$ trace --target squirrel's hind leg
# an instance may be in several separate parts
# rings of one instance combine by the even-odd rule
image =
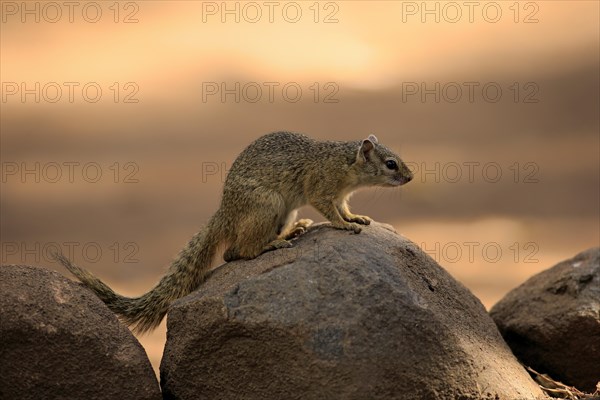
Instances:
[[[282,233],[281,237],[286,240],[291,240],[296,238],[307,232],[309,227],[314,223],[311,219],[300,219],[293,224],[288,230]]]
[[[271,251],[279,249],[292,247],[290,240],[294,239],[305,233],[310,225],[312,225],[313,221],[309,219],[301,219],[296,222],[297,211],[293,209],[288,215],[284,223],[278,231],[279,234],[277,238],[268,244],[263,248],[263,252]]]
[[[225,261],[230,261],[236,259],[253,259],[265,251],[271,249],[292,246],[280,237],[280,233],[287,227],[289,214],[282,196],[271,190],[253,190],[250,195],[246,197],[243,205],[239,206],[246,210],[237,222],[236,231],[236,237],[224,254]]]

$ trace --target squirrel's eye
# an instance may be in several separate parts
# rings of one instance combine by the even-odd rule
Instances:
[[[393,170],[397,169],[397,165],[396,161],[392,160],[387,160],[385,163],[387,168]]]

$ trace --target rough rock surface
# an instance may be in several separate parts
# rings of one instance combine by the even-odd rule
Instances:
[[[44,269],[25,266],[8,265],[0,267],[0,399],[108,399],[161,399],[158,383],[150,363],[142,347],[130,332],[105,305],[88,290],[56,273]]]
[[[551,377],[584,391],[593,392],[600,377],[600,248],[594,248],[583,252],[571,259],[562,262],[534,276],[507,294],[490,312],[506,341],[520,360],[541,373],[548,373]]]
[[[495,325],[478,299],[414,244],[377,224],[365,227],[360,235],[320,226],[300,237],[292,248],[266,253],[254,260],[232,262],[217,268],[201,289],[175,303],[169,312],[167,342],[161,366],[161,383],[165,399],[479,399],[533,399],[545,398],[503,341]]]

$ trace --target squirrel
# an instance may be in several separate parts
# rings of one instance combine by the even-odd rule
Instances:
[[[227,247],[222,258],[227,262],[238,259],[252,259],[267,251],[293,246],[290,240],[305,232],[313,221],[307,220],[295,221],[299,207],[309,204],[330,221],[333,228],[361,233],[361,225],[369,225],[372,220],[368,217],[351,213],[347,201],[354,190],[368,186],[396,187],[409,182],[414,176],[398,155],[379,143],[374,135],[359,141],[317,141],[299,133],[275,132],[260,137],[248,146],[235,160],[225,180],[220,207],[209,220],[205,228],[196,233],[171,264],[168,271],[154,288],[139,297],[129,298],[118,294],[88,271],[74,264],[60,253],[54,258],[90,289],[114,312],[137,333],[144,333],[157,327],[167,313],[170,303],[193,292],[204,282],[218,247],[223,244]]]

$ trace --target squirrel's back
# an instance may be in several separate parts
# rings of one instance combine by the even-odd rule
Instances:
[[[291,181],[295,182],[303,177],[309,171],[313,172],[327,164],[334,163],[341,165],[350,165],[355,161],[357,149],[361,141],[346,142],[330,141],[318,141],[299,133],[282,131],[267,134],[257,139],[242,151],[233,164],[228,174],[225,187],[227,187],[235,181],[268,186],[286,181]]]

